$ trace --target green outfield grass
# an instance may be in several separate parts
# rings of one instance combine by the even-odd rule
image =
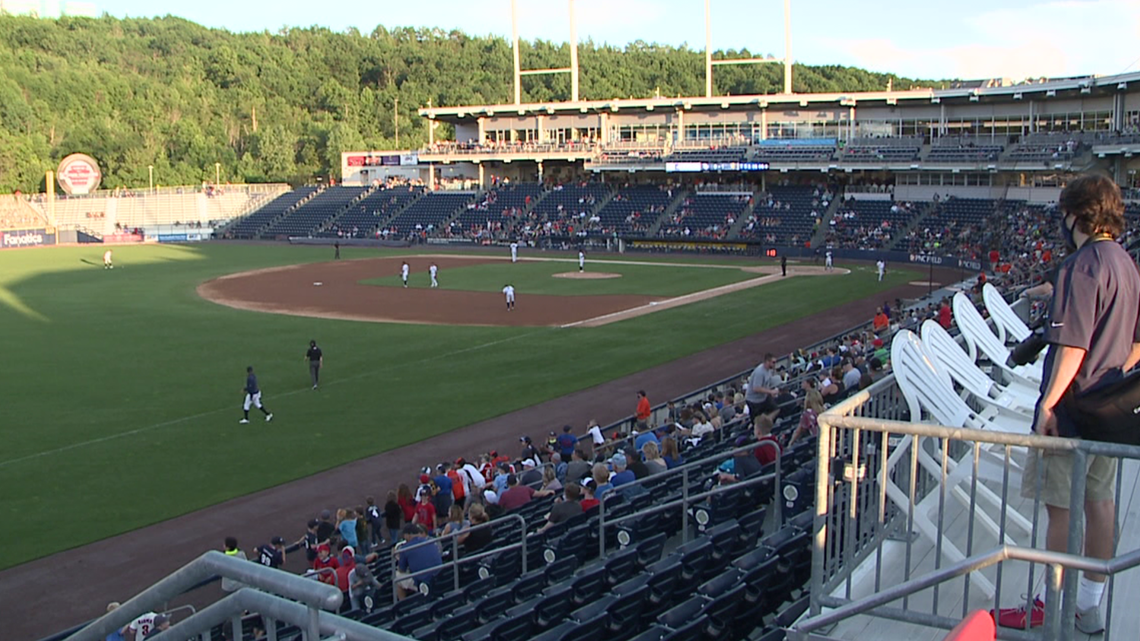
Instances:
[[[195,246],[130,246],[115,249],[116,270],[101,269],[101,246],[0,252],[0,329],[7,371],[1,393],[0,513],[7,525],[0,567],[6,567],[224,501],[663,363],[907,281],[915,275],[894,270],[881,285],[866,268],[846,277],[790,279],[594,329],[455,327],[360,323],[240,311],[200,300],[194,288],[208,278],[260,267],[329,260],[328,248],[208,244]],[[267,405],[276,415],[274,422],[238,426],[245,366],[256,366]],[[319,340],[327,356],[322,392],[310,391],[303,355],[310,338]],[[692,269],[677,273],[661,268],[661,281],[750,277],[739,270]],[[345,258],[388,255],[378,251],[343,248]],[[282,523],[283,532],[299,529],[299,523]],[[462,270],[449,270],[444,278],[459,277]],[[600,287],[614,281],[583,281]],[[431,461],[410,461],[410,469]],[[388,488],[360,488],[375,493]]]
[[[614,294],[640,294],[656,296],[677,296],[763,276],[733,267],[703,267],[680,265],[655,265],[633,264],[623,261],[591,262],[588,266],[589,271],[621,274],[621,278],[595,279],[555,278],[555,274],[578,271],[577,261],[523,261],[517,263],[503,262],[485,263],[443,270],[439,273],[440,289],[498,292],[508,283],[513,285],[520,294],[544,294],[566,296]],[[430,287],[430,275],[421,269],[409,275],[409,287],[424,288]],[[398,275],[363,280],[363,284],[396,287],[403,284]]]

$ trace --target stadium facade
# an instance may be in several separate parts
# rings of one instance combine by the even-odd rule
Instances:
[[[674,173],[716,174],[721,180],[757,174],[762,183],[773,173],[847,174],[854,179],[893,175],[897,198],[928,200],[938,193],[1051,201],[1066,174],[1093,169],[1109,172],[1121,185],[1136,187],[1140,162],[1133,157],[1140,149],[1140,72],[1123,75],[1054,79],[1008,85],[998,82],[959,83],[960,88],[899,91],[629,99],[430,107],[419,110],[422,117],[454,127],[454,140],[434,140],[417,153],[419,171],[425,179],[466,178],[484,187],[501,178],[525,182],[574,179],[586,173],[623,173],[632,181],[659,181]],[[368,182],[391,173],[378,164],[371,172],[346,171],[346,182]],[[369,158],[382,152],[354,152]]]

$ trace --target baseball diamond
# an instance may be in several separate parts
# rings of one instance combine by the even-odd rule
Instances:
[[[757,277],[674,297],[626,294],[565,296],[517,291],[528,300],[526,305],[516,308],[516,314],[504,315],[499,293],[430,288],[386,287],[376,289],[360,282],[374,275],[392,272],[394,267],[405,264],[416,265],[433,263],[450,272],[467,266],[500,264],[504,261],[475,256],[426,256],[411,258],[383,258],[296,265],[231,274],[201,284],[197,292],[207,300],[240,309],[274,313],[358,321],[487,326],[597,326],[714,297],[771,282],[771,277]],[[850,270],[826,271],[805,265],[793,272],[797,275],[848,274]],[[776,267],[740,267],[741,272],[776,273]],[[586,272],[591,280],[620,277],[620,273]],[[580,279],[582,272],[559,272],[551,275],[556,278]],[[677,269],[677,264],[642,262],[638,264]],[[323,284],[319,291],[311,288],[317,283]],[[692,269],[711,266],[684,265]]]

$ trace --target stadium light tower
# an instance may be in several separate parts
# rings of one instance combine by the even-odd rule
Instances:
[[[711,0],[704,0],[705,12],[705,27],[706,47],[705,54],[706,74],[705,97],[713,97],[713,67],[719,65],[746,64],[782,63],[784,67],[783,93],[792,94],[792,70],[790,0],[784,0],[784,27],[785,51],[783,59],[769,59],[759,58],[712,60],[711,25]]]
[[[563,73],[571,73],[571,99],[576,103],[579,99],[579,74],[577,41],[574,0],[567,0],[569,16],[571,67],[521,70],[517,12],[517,0],[511,0],[512,43],[514,68],[514,104],[521,104],[521,76]]]

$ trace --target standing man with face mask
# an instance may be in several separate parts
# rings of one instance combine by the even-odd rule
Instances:
[[[1061,230],[1071,254],[1057,271],[1045,335],[1048,347],[1034,427],[1037,434],[1073,438],[1078,436],[1078,425],[1067,415],[1062,399],[1069,393],[1080,396],[1100,386],[1115,382],[1140,361],[1140,276],[1133,260],[1115,239],[1124,232],[1124,208],[1120,190],[1109,178],[1086,174],[1070,181],[1060,194]],[[1022,495],[1028,498],[1039,496],[1047,509],[1046,549],[1064,553],[1067,549],[1073,467],[1073,454],[1051,452],[1046,455],[1032,451],[1023,472]],[[1090,454],[1086,468],[1084,549],[1075,553],[1108,560],[1113,556],[1115,524],[1115,479],[1118,460]],[[1094,635],[1104,630],[1099,604],[1103,595],[1105,575],[1086,571],[1080,579],[1076,605],[1076,629]],[[1001,609],[995,618],[999,625],[1017,627],[1042,625],[1046,606],[1037,598],[1030,613],[1024,607]]]

